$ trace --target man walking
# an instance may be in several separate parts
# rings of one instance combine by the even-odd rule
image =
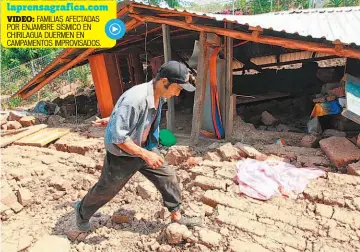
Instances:
[[[149,82],[135,86],[128,90],[120,97],[115,106],[110,117],[97,120],[93,124],[99,126],[107,126],[104,138],[106,153],[101,175],[98,181],[80,202],[75,203],[77,228],[82,231],[87,231],[91,229],[89,221],[92,215],[101,207],[111,200],[124,186],[134,174],[138,171],[151,181],[161,193],[165,207],[171,212],[172,221],[189,226],[200,225],[200,220],[183,216],[180,214],[181,196],[179,184],[174,170],[167,166],[163,166],[164,160],[160,153],[156,148],[158,144],[159,126],[161,118],[161,110],[164,100],[179,95],[182,89],[191,92],[195,91],[195,87],[188,82],[189,78],[188,70],[185,65],[175,61],[169,61],[161,66],[155,78]]]

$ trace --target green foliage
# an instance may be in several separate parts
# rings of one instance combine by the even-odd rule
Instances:
[[[51,53],[58,50],[59,49],[37,48],[5,48],[1,46],[1,70],[2,72],[13,68],[17,66]]]
[[[147,4],[155,5],[159,5],[165,3],[170,7],[172,8],[176,8],[181,6],[182,5],[181,0],[145,0],[144,2]]]
[[[88,65],[84,65],[79,67],[78,67],[74,69],[72,74],[74,77],[75,81],[78,80],[81,82],[81,87],[84,88],[89,87],[91,83],[90,78],[89,80],[90,70]]]
[[[337,7],[356,6],[360,4],[360,1],[358,0],[328,0],[325,5],[325,7]]]

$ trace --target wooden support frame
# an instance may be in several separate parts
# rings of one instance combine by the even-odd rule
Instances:
[[[225,56],[226,60],[225,85],[225,119],[223,119],[225,131],[225,140],[227,141],[231,141],[232,137],[233,129],[233,121],[235,106],[236,99],[237,98],[232,95],[233,85],[233,73],[232,69],[233,61],[233,39],[230,37],[226,37]],[[227,29],[232,29],[233,24],[229,23],[226,26]]]
[[[106,54],[97,54],[89,57],[89,62],[94,82],[95,89],[99,107],[102,118],[110,116],[111,113],[118,99],[123,92],[123,85],[122,80],[121,71],[119,67],[118,57],[114,54],[104,53]]]
[[[54,61],[47,67],[38,74],[39,77],[35,78],[25,86],[13,95],[12,97],[19,95],[22,99],[26,99],[34,94],[51,81],[61,74],[80,63],[96,50],[96,48],[91,48],[86,50],[75,58],[75,59],[65,65],[56,71],[48,77],[38,84],[32,89],[28,91],[24,91],[27,89],[37,80],[44,74],[59,63],[59,61],[72,53],[76,49],[72,49],[65,50],[60,57]],[[135,19],[131,19],[130,21],[125,24],[127,31],[131,30],[141,25],[143,23]]]
[[[291,39],[259,35],[257,37],[253,35],[248,33],[235,30],[227,29],[196,24],[190,24],[185,22],[163,18],[141,15],[129,15],[132,17],[142,21],[147,22],[160,23],[182,28],[184,29],[197,31],[202,32],[217,33],[215,34],[231,37],[236,39],[253,41],[259,43],[274,45],[283,47],[291,49],[296,49],[308,51],[319,52],[339,56],[360,59],[360,50],[349,48],[342,48],[326,45],[321,43],[302,41]]]
[[[197,73],[196,88],[195,92],[193,112],[192,123],[192,129],[191,133],[190,140],[191,145],[197,145],[200,135],[201,126],[203,110],[205,96],[206,84],[209,67],[209,62],[208,57],[209,51],[206,45],[206,33],[201,31],[200,35],[200,39],[199,43],[200,49],[200,53],[198,59]]]
[[[170,34],[170,29],[168,25],[162,25],[163,38],[164,56],[164,61],[165,63],[171,60],[171,53]],[[173,97],[169,99],[168,99],[167,103],[168,107],[166,118],[167,118],[167,129],[173,132],[174,132],[175,128],[175,102]]]

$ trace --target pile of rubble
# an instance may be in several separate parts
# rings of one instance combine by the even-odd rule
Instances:
[[[24,113],[20,112],[14,112],[10,111],[12,112],[3,112],[2,111],[0,120],[1,124],[1,129],[3,133],[6,133],[8,129],[9,130],[17,130],[21,128],[26,127],[32,126],[36,124],[36,118],[33,116],[28,116]]]
[[[176,171],[182,189],[184,210],[186,214],[203,218],[204,226],[192,229],[170,222],[170,215],[161,203],[161,196],[154,186],[138,172],[116,197],[97,212],[92,219],[93,231],[89,234],[80,234],[73,229],[74,217],[73,206],[75,201],[81,199],[100,177],[101,161],[104,155],[102,138],[91,138],[74,133],[69,133],[48,148],[10,146],[2,150],[1,191],[2,245],[3,251],[29,251],[33,252],[45,250],[80,251],[157,251],[161,252],[192,251],[354,251],[360,250],[360,177],[329,172],[326,176],[312,181],[303,193],[296,200],[277,197],[267,201],[259,201],[240,195],[239,186],[234,182],[235,166],[239,159],[250,158],[261,160],[273,159],[289,162],[299,167],[317,167],[331,172],[333,164],[343,167],[360,160],[359,153],[343,140],[341,149],[335,149],[333,142],[341,141],[332,137],[320,141],[321,148],[311,148],[265,144],[251,146],[246,144],[216,143],[201,151],[184,146],[174,146],[167,150],[166,160]],[[100,161],[94,160],[95,154]]]

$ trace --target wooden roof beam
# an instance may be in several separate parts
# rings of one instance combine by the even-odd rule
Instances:
[[[47,84],[58,76],[76,65],[84,60],[92,53],[97,49],[95,48],[91,48],[86,50],[64,66],[57,70],[52,74],[44,80],[38,84],[32,89],[28,91],[17,92],[17,94],[19,94],[22,99],[26,99],[33,95],[34,94]],[[138,26],[142,23],[136,20],[137,19],[133,19],[131,20],[125,24],[127,31],[131,30],[137,27]],[[58,61],[62,58],[55,60],[54,62],[58,63]],[[30,87],[30,84],[28,84],[27,87]]]
[[[275,37],[267,36],[261,36],[255,37],[248,33],[239,31],[216,27],[214,27],[196,24],[191,24],[181,21],[162,18],[150,16],[129,15],[143,22],[147,22],[160,23],[178,27],[189,30],[192,30],[200,32],[202,31],[206,32],[215,33],[219,35],[231,37],[236,39],[253,41],[259,43],[274,45],[279,46],[286,48],[303,50],[308,51],[318,52],[345,57],[354,58],[360,59],[360,50],[349,48],[337,48],[327,45],[321,43],[313,42],[301,41],[292,39]]]

